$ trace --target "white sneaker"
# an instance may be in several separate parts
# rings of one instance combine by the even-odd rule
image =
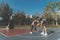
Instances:
[[[47,33],[45,33],[44,36],[47,36]]]
[[[29,33],[32,34],[32,32]]]
[[[44,35],[44,32],[41,32],[42,35]]]

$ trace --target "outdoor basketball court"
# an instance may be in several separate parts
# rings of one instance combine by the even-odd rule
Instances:
[[[41,29],[37,29],[40,31],[36,32],[34,30],[32,34],[28,33],[30,32],[30,29],[18,29],[10,30],[4,29],[6,30],[0,30],[0,40],[60,40],[60,29],[58,28],[50,28],[46,29],[48,30],[48,35],[46,36],[41,35],[40,32],[41,34]]]

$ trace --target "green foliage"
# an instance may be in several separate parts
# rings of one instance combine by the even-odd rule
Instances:
[[[12,10],[6,2],[5,4],[1,4],[1,8],[0,9],[1,9],[0,13],[2,13],[2,14],[1,17],[2,15],[4,25],[7,25],[10,19],[10,15],[12,14]]]
[[[42,17],[47,19],[47,23],[51,23],[52,22],[52,23],[54,22],[55,23],[55,21],[57,21],[58,22],[59,19],[58,18],[60,18],[59,16],[56,15],[57,13],[56,13],[56,9],[55,9],[57,7],[58,8],[57,11],[60,10],[60,2],[53,2],[53,3],[50,3],[46,5],[45,9],[44,9],[44,11],[43,11],[43,16]],[[57,18],[57,20],[55,20]],[[54,21],[53,20],[54,20]],[[52,21],[53,21],[53,22]]]
[[[25,13],[23,11],[21,12],[16,12],[16,14],[14,18],[16,24],[23,24],[21,25],[25,24],[25,18],[26,20]]]
[[[58,18],[57,22],[60,23],[60,18],[59,20],[60,16],[57,16],[55,10],[53,10],[57,7],[59,11],[60,9],[60,2],[53,2],[55,3],[50,3],[46,5],[45,9],[44,9],[42,17],[45,18],[46,18],[47,22],[47,24],[51,24],[55,23],[56,19],[55,21],[56,16]],[[27,18],[26,19],[26,15],[24,11],[16,11],[18,12],[14,12],[16,13],[14,17],[14,21],[16,25],[30,25],[33,20],[38,16],[41,14],[37,12],[36,12],[34,16],[33,14],[33,18],[30,18],[28,14]],[[4,17],[3,18],[3,21],[4,25],[7,25],[10,19],[11,14],[13,14],[13,11],[7,3],[2,3],[0,7],[0,16]],[[55,15],[52,15],[53,14]]]

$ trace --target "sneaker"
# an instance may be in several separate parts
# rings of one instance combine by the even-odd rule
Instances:
[[[46,36],[47,36],[47,33],[43,34]]]
[[[29,33],[32,34],[32,32]]]
[[[44,35],[44,32],[41,32],[42,35]]]

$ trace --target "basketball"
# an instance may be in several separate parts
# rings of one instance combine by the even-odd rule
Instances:
[[[40,27],[40,23],[39,23],[35,26]]]

